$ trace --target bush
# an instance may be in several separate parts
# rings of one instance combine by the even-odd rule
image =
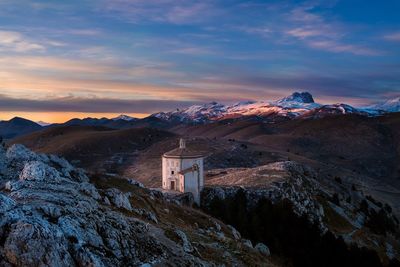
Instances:
[[[369,213],[369,207],[368,203],[364,198],[360,203],[359,211],[363,212],[366,215],[370,214]]]
[[[368,195],[367,194],[366,199],[367,199],[371,202],[375,204],[377,206],[381,208],[383,207],[383,204],[380,202],[374,199],[372,196]]]
[[[331,199],[331,202],[338,206],[340,206],[340,202],[339,195],[336,193],[334,193]]]
[[[334,179],[337,183],[342,184],[342,179],[341,178],[336,176]]]
[[[370,209],[370,214],[367,218],[365,225],[367,227],[373,232],[377,234],[381,234],[385,235],[389,232],[394,233],[396,232],[397,226],[394,220],[393,220],[389,217],[384,209],[380,209],[377,213],[374,209]]]

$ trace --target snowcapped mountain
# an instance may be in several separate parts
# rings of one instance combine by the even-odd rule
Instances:
[[[49,123],[42,121],[37,121],[36,123],[43,127],[51,125],[53,123]]]
[[[322,118],[328,116],[337,115],[354,114],[366,116],[370,116],[375,115],[374,111],[371,110],[370,112],[366,110],[356,108],[351,106],[347,104],[340,103],[336,103],[336,104],[325,105],[312,109],[309,111],[301,115],[301,118]]]
[[[127,115],[122,114],[117,117],[111,119],[115,121],[119,120],[130,121],[136,120],[138,119]]]
[[[254,116],[261,117],[288,117],[292,118],[302,114],[310,110],[322,106],[319,104],[315,103],[311,94],[307,92],[300,93],[296,92],[289,96],[274,102],[258,101],[245,101],[230,105],[225,105],[215,102],[208,103],[203,105],[194,105],[184,109],[167,112],[162,112],[151,115],[163,120],[192,123],[205,123],[213,121],[231,118],[246,117]]]
[[[315,103],[313,98],[311,94],[307,92],[303,92],[299,93],[300,92],[296,92],[291,95],[271,103],[271,104],[282,107],[287,108],[291,108],[310,109],[315,108],[321,106],[320,104]]]
[[[367,109],[378,110],[384,111],[387,112],[400,112],[400,97],[395,97],[397,98],[390,99],[382,103],[377,104],[367,107]]]
[[[226,106],[222,104],[216,102],[213,102],[202,105],[194,105],[187,108],[181,110],[179,109],[169,112],[164,112],[156,113],[151,116],[164,120],[169,120],[183,122],[187,122],[202,123],[217,119],[223,115],[226,111]]]
[[[293,94],[275,101],[244,101],[236,103],[232,105],[225,105],[215,102],[208,103],[203,105],[196,105],[183,109],[179,109],[169,112],[162,112],[151,115],[151,117],[155,117],[162,120],[173,122],[194,123],[196,124],[231,119],[256,118],[264,121],[273,122],[279,121],[283,119],[304,118],[320,118],[327,116],[349,114],[355,114],[365,116],[375,116],[384,113],[382,110],[391,111],[400,111],[400,99],[398,98],[388,101],[381,105],[367,108],[356,108],[347,104],[339,103],[327,105],[323,105],[315,102],[312,95],[308,92],[294,92]]]

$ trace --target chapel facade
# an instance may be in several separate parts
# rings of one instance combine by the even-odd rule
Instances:
[[[204,185],[204,172],[203,167],[204,157],[201,153],[186,147],[185,139],[180,139],[179,147],[163,154],[162,159],[162,188],[165,190],[170,190],[184,193],[189,191],[193,194],[195,202],[200,206],[200,193]]]

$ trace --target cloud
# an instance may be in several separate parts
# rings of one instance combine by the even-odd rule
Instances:
[[[330,32],[325,31],[319,27],[317,28],[313,27],[310,27],[306,28],[296,28],[286,31],[286,34],[301,39],[305,39],[313,37],[331,37],[333,34]]]
[[[173,70],[173,64],[166,62],[156,62],[141,60],[130,60],[127,64],[105,56],[105,51],[97,46],[79,51],[80,54],[85,54],[86,58],[74,59],[50,56],[8,56],[0,57],[0,65],[4,66],[1,71],[9,73],[10,77],[19,75],[26,76],[42,74],[38,77],[43,78],[48,77],[54,79],[65,77],[73,78],[71,77],[91,77],[93,80],[96,76],[104,79],[108,77],[112,80],[120,76],[129,77],[130,79],[137,78],[144,78],[181,77],[181,73]],[[27,80],[22,77],[15,81],[20,81]],[[105,59],[98,59],[102,54]],[[37,79],[33,78],[32,82]]]
[[[328,100],[328,103],[337,102],[346,99],[349,104],[356,104],[361,102],[366,103],[374,101],[385,93],[391,92],[399,94],[400,90],[400,76],[397,70],[392,70],[390,66],[380,66],[379,72],[372,72],[360,74],[355,73],[338,75],[304,73],[269,74],[259,75],[252,73],[238,73],[234,76],[228,75],[224,77],[206,77],[192,81],[182,82],[181,86],[193,88],[207,88],[214,91],[229,92],[226,99],[233,100],[271,100],[288,95],[294,91],[308,91],[314,94],[316,100],[321,99]]]
[[[65,32],[73,35],[86,36],[97,36],[102,34],[102,31],[98,29],[68,29],[62,32],[66,33]]]
[[[192,1],[174,0],[149,0],[145,1],[137,0],[108,0],[106,1],[102,1],[98,9],[108,15],[129,21],[134,23],[159,22],[175,24],[192,24],[201,22],[205,22],[211,17],[213,17],[222,12],[222,11],[215,6],[212,1],[205,0],[201,1],[196,0]]]
[[[9,51],[22,53],[35,52],[45,52],[48,47],[63,47],[67,45],[63,42],[58,41],[45,38],[38,40],[34,40],[19,32],[15,31],[1,30],[0,28],[0,51]]]
[[[393,41],[400,42],[400,32],[393,32],[395,33],[388,34],[384,36],[384,39],[391,41]]]
[[[335,20],[329,20],[327,16],[323,16],[315,11],[322,7],[312,2],[295,7],[284,5],[274,9],[273,18],[266,24],[258,26],[240,26],[235,29],[247,33],[254,34],[280,45],[293,45],[299,42],[304,45],[310,48],[335,53],[349,53],[354,55],[373,56],[382,55],[383,52],[357,43],[349,39],[354,33],[350,32],[350,27]]]
[[[96,113],[151,113],[168,110],[172,110],[178,107],[182,107],[201,103],[198,101],[185,101],[161,100],[130,100],[110,98],[85,98],[72,96],[57,98],[40,99],[38,100],[19,98],[14,98],[4,95],[0,95],[0,111],[37,112],[73,112]]]
[[[13,31],[2,31],[1,29],[0,34],[0,50],[8,50],[18,52],[40,51],[44,51],[45,47],[41,44],[36,43],[23,36],[21,33]]]
[[[309,40],[311,41],[307,41],[307,45],[311,46],[310,47],[322,50],[331,52],[340,53],[344,52],[349,53],[356,55],[376,56],[384,54],[383,53],[383,52],[365,47],[359,46],[357,45],[341,43],[334,40]]]

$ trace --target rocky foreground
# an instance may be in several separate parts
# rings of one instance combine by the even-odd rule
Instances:
[[[160,193],[141,188],[140,184],[117,179],[112,182],[107,179],[97,178],[95,186],[82,170],[74,168],[68,161],[52,155],[36,154],[21,145],[14,145],[7,149],[0,145],[0,266],[192,266],[217,266],[221,265],[252,266],[273,266],[266,257],[270,253],[264,244],[257,244],[254,248],[249,240],[242,240],[239,233],[232,227],[228,226],[198,211],[168,200]],[[110,188],[110,184],[118,188]]]

